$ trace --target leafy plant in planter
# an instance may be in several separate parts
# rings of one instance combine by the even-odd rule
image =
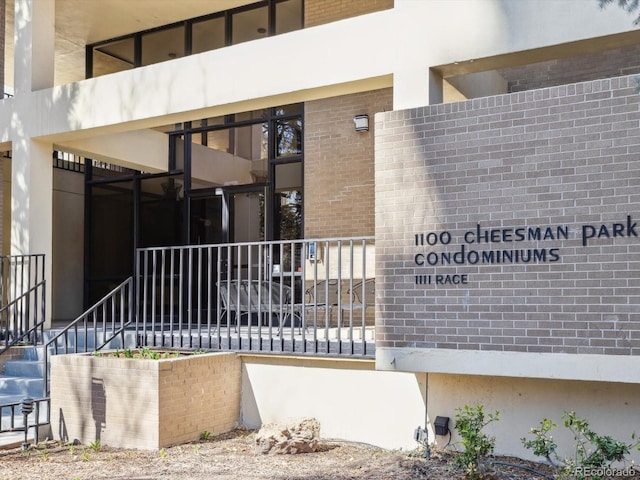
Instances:
[[[463,471],[468,479],[479,479],[484,477],[485,473],[485,467],[481,462],[482,457],[493,453],[496,438],[481,431],[485,426],[499,419],[499,411],[492,414],[485,415],[483,404],[472,407],[466,405],[462,408],[456,409],[455,428],[462,439],[461,443],[465,450],[459,453],[454,460],[456,467]]]
[[[546,418],[541,421],[539,427],[530,429],[534,439],[521,438],[524,448],[531,449],[536,456],[544,457],[547,461],[557,472],[559,479],[570,479],[583,480],[587,478],[600,479],[605,478],[613,468],[615,462],[623,462],[627,457],[632,449],[640,449],[640,442],[636,438],[635,433],[631,435],[632,442],[628,443],[616,440],[609,436],[603,436],[598,434],[591,429],[587,421],[578,417],[575,412],[565,412],[562,417],[564,421],[564,425],[572,434],[575,442],[574,455],[561,458],[556,451],[558,446],[549,432],[558,425]]]
[[[172,351],[165,351],[153,350],[147,347],[145,347],[139,350],[133,350],[129,349],[119,350],[106,354],[113,356],[133,359],[134,358],[142,359],[157,360],[177,357],[186,352]],[[94,352],[94,356],[100,357],[106,355],[102,352]]]

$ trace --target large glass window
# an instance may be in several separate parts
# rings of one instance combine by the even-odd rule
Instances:
[[[275,34],[281,34],[296,30],[303,29],[303,4],[302,0],[287,0],[276,3],[275,8]]]
[[[279,157],[283,157],[302,154],[302,121],[299,117],[294,119],[279,120],[276,123],[277,142],[276,147],[276,155]]]
[[[185,27],[181,25],[172,28],[159,30],[143,34],[141,39],[142,41],[142,52],[141,65],[147,65],[157,63],[184,56],[185,52]]]
[[[99,76],[135,68],[135,42],[133,37],[123,39],[105,43],[92,49],[92,68],[93,76]]]
[[[195,54],[223,47],[226,45],[225,20],[225,16],[220,16],[209,19],[194,22],[192,28],[192,53]]]
[[[140,183],[139,228],[139,236],[138,247],[150,247],[179,245],[183,244],[183,228],[182,217],[184,193],[182,175],[174,176],[155,176],[141,179]]]
[[[232,44],[236,44],[265,37],[268,35],[269,20],[268,13],[268,9],[266,6],[261,8],[254,8],[232,14],[232,25],[231,29],[232,35]]]
[[[206,202],[202,203],[207,195],[221,195],[226,198],[229,218],[224,237],[230,240],[240,241],[234,236],[247,230],[245,221],[259,211],[261,221],[248,223],[260,225],[261,235],[252,235],[253,239],[293,239],[302,237],[303,141],[302,103],[239,113],[222,117],[210,118],[190,124],[189,128],[173,132],[176,166],[181,165],[186,153],[183,138],[187,135],[192,138],[188,155],[190,159],[189,196],[197,195],[199,200],[191,208],[206,209]],[[196,236],[202,238],[208,236],[201,233]],[[237,221],[241,221],[242,228],[238,227]]]
[[[149,174],[94,161],[88,163],[86,177],[86,194],[88,209],[88,222],[86,242],[86,300],[88,306],[133,273],[135,248],[178,245],[302,238],[303,232],[303,204],[302,105],[290,105],[170,125],[157,129],[167,134],[171,154],[167,164],[168,173]],[[286,266],[288,260],[285,253],[281,263]]]
[[[239,185],[266,182],[268,158],[268,123],[260,123],[248,125],[211,130],[192,134],[191,157],[192,189],[208,188],[227,185]],[[178,142],[177,147],[179,150],[183,143]],[[176,157],[182,157],[180,153]]]
[[[87,54],[86,77],[90,77],[103,75],[141,66],[152,64],[248,41],[303,28],[303,0],[265,0],[257,3],[196,18],[114,39],[87,45]]]
[[[276,228],[276,239],[287,240],[302,238],[303,217],[302,216],[302,186],[303,178],[301,161],[292,163],[280,164],[275,166],[275,202],[274,202],[277,230]]]
[[[86,252],[87,286],[85,303],[90,306],[131,274],[133,262],[134,246],[134,208],[133,181],[120,181],[106,184],[94,185],[90,187],[89,213],[90,223]]]

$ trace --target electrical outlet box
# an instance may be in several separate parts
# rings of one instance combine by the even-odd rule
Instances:
[[[417,442],[421,444],[425,444],[427,442],[428,436],[427,432],[424,428],[420,427],[418,427],[414,432],[414,440]]]

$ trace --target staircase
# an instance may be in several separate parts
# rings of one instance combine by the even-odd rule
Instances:
[[[34,398],[33,411],[28,417],[28,426],[48,426],[50,421],[49,408],[49,368],[51,356],[61,354],[91,352],[101,349],[129,348],[135,346],[137,338],[134,331],[126,330],[133,322],[133,281],[130,277],[82,315],[62,329],[42,330],[43,321],[29,323],[29,308],[22,309],[26,314],[27,321],[20,315],[12,314],[11,318],[18,318],[13,322],[9,321],[9,316],[4,322],[1,313],[6,307],[0,308],[0,325],[6,333],[4,345],[0,344],[0,447],[18,444],[24,441],[24,420],[22,402],[25,398]],[[29,439],[39,439],[35,428],[29,428]]]
[[[20,444],[24,441],[23,420],[20,403],[26,397],[34,398],[38,404],[28,418],[29,426],[37,424],[44,426],[49,424],[49,412],[48,389],[45,389],[45,365],[46,359],[57,353],[90,352],[96,350],[96,338],[99,348],[104,337],[102,329],[88,328],[76,331],[61,329],[45,330],[43,334],[43,345],[14,347],[5,354],[6,358],[0,365],[0,406],[2,410],[0,418],[0,448]],[[135,348],[136,336],[134,331],[126,331],[123,336],[118,336],[109,341],[103,348],[110,349]],[[30,442],[34,440],[35,428],[30,428],[28,437]]]
[[[0,431],[5,432],[0,434],[0,447],[21,444],[24,440],[24,433],[23,428],[24,422],[20,402],[25,398],[42,399],[44,390],[44,359],[42,346],[13,347],[8,353],[8,359],[4,363],[0,372],[0,404],[1,408],[0,425]],[[48,423],[48,402],[40,401],[34,411],[28,418],[28,425],[43,424]],[[30,441],[34,439],[35,427],[28,431]]]

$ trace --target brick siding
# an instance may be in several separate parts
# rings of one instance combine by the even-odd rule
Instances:
[[[394,4],[393,0],[305,0],[304,11],[304,23],[305,27],[310,27],[328,23],[360,15],[393,8]]]
[[[634,77],[622,77],[379,114],[376,125],[376,283],[378,302],[376,338],[378,347],[404,347],[636,355],[640,354],[640,237],[640,211],[640,160],[640,98]],[[496,251],[545,251],[545,260],[524,261],[496,260]],[[551,228],[548,239],[513,242],[518,227]],[[416,234],[443,233],[446,245],[416,246]],[[467,284],[436,284],[436,275],[467,275]],[[465,263],[443,263],[442,254],[452,255],[465,247]],[[487,241],[477,243],[477,226],[490,233]],[[487,261],[473,262],[470,250],[486,255]],[[556,228],[566,228],[566,239]],[[429,254],[434,266],[425,261]]]
[[[601,53],[569,57],[504,69],[497,71],[508,81],[508,91],[511,93],[566,84],[640,73],[640,45],[610,50]]]
[[[304,192],[305,212],[305,238],[320,238],[367,235],[373,235],[375,222],[374,207],[374,113],[392,109],[392,88],[373,91],[313,101],[305,102],[305,188]],[[370,128],[368,132],[355,132],[353,116],[364,113],[369,114]]]
[[[103,444],[115,447],[154,449],[195,440],[205,430],[213,434],[224,433],[234,428],[239,419],[241,380],[241,361],[235,353],[214,353],[159,360],[132,359],[86,355],[58,355],[51,358],[51,424],[55,438],[67,441],[77,440],[86,445],[99,438]]]

